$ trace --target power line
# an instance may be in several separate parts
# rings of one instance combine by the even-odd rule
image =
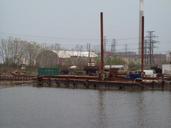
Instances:
[[[27,37],[31,37],[41,39],[45,38],[43,39],[51,39],[66,40],[91,40],[94,41],[92,40],[97,41],[101,40],[98,38],[82,38],[68,37],[63,37],[49,36],[35,35],[27,34],[23,34],[9,33],[0,32],[0,35],[12,36]],[[128,37],[126,38],[116,38],[118,41],[123,40],[134,40],[139,38],[137,37]],[[110,42],[114,39],[111,38],[106,38],[106,42]]]

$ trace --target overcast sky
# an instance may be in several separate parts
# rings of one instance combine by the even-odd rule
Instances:
[[[102,11],[104,14],[104,32],[106,37],[110,39],[114,38],[118,39],[117,42],[118,48],[124,48],[124,44],[128,44],[128,49],[132,50],[138,48],[139,17],[139,0],[0,0],[0,37],[4,38],[8,36],[20,37],[22,39],[33,40],[43,42],[54,42],[61,43],[62,46],[73,47],[73,44],[86,43],[92,43],[92,45],[97,45],[100,43],[96,40],[93,39],[99,39],[99,13]],[[154,30],[156,35],[159,36],[156,40],[160,41],[157,45],[156,51],[167,52],[165,51],[171,50],[171,0],[145,0],[145,31]]]

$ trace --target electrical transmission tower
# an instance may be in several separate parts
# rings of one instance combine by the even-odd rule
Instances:
[[[104,36],[104,53],[107,52],[107,38],[108,37]]]
[[[111,53],[114,54],[116,53],[116,39],[112,39],[111,48]]]
[[[147,39],[144,41],[144,57],[145,65],[148,65],[149,63],[149,55],[148,57],[149,51],[149,45]]]
[[[87,45],[87,49],[88,53],[89,62],[91,65],[91,44],[89,42]]]
[[[147,31],[147,34],[145,44],[145,49],[146,55],[147,59],[146,57],[147,61],[147,64],[151,65],[150,66],[154,65],[155,61],[154,63],[154,48],[156,48],[155,44],[159,41],[156,41],[155,38],[159,36],[155,36],[154,33],[156,31]]]

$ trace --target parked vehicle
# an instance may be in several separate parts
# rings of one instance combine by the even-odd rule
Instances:
[[[144,77],[149,77],[153,78],[157,77],[157,75],[155,71],[151,69],[147,70],[144,70]]]
[[[141,80],[142,76],[141,78],[141,72],[129,72],[128,76],[126,77],[130,80]]]

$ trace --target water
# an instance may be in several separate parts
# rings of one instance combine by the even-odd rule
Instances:
[[[13,87],[0,89],[0,128],[171,128],[171,92],[153,91],[132,92],[122,91],[106,91],[90,90],[68,89],[46,88],[24,87]]]

